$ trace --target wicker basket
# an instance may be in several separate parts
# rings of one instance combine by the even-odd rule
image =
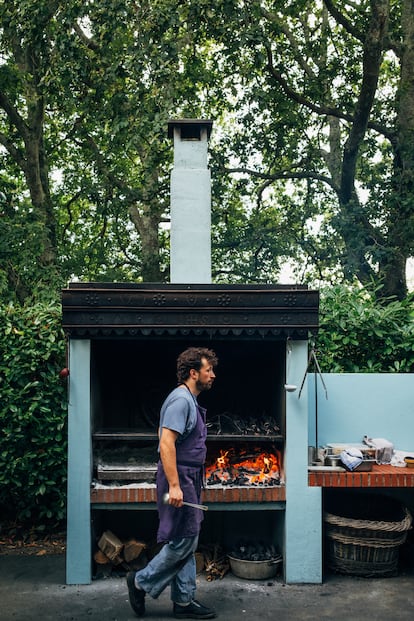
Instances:
[[[402,519],[395,521],[380,521],[350,518],[337,515],[328,512],[324,513],[326,552],[327,563],[330,568],[340,573],[364,576],[391,576],[397,574],[399,555],[399,547],[406,541],[407,531],[411,528],[412,518],[407,508],[401,507]]]

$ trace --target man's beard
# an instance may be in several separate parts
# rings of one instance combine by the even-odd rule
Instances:
[[[197,380],[196,383],[196,387],[199,392],[201,392],[209,390],[212,386],[213,381],[203,382],[199,381],[201,380]]]

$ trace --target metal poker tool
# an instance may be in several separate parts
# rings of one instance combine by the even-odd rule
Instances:
[[[183,505],[189,506],[195,508],[205,511],[209,510],[207,509],[209,508],[205,505],[197,504],[183,501]],[[169,500],[169,494],[165,493],[162,498],[163,502],[163,504],[168,504]]]

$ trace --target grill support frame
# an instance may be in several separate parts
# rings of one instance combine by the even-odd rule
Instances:
[[[126,285],[75,284],[63,292],[63,326],[69,338],[69,358],[70,364],[69,391],[68,515],[66,573],[67,584],[87,584],[91,582],[91,516],[94,509],[120,509],[119,503],[91,502],[92,460],[92,427],[94,391],[91,382],[91,346],[95,340],[135,338],[150,341],[154,338],[184,342],[188,339],[209,338],[213,347],[216,338],[240,341],[289,341],[289,382],[299,385],[307,364],[308,352],[308,336],[317,331],[319,295],[303,287],[265,286],[219,287],[215,285],[162,286],[144,285]],[[322,579],[320,515],[321,511],[321,492],[319,488],[309,488],[307,480],[308,412],[307,390],[299,398],[294,392],[285,394],[285,426],[284,468],[286,480],[285,499],[255,502],[240,497],[237,502],[221,502],[220,497],[212,502],[215,511],[231,511],[236,504],[248,510],[275,510],[275,517],[284,515],[283,552],[286,583],[320,583]],[[192,313],[179,325],[171,321],[172,314],[183,315],[183,295]],[[119,295],[124,295],[125,313],[118,307]],[[138,509],[134,503],[120,503],[124,509]],[[157,318],[152,327],[142,316]],[[148,509],[151,503],[138,503],[140,510]],[[302,311],[302,324],[294,321]],[[243,325],[234,320],[244,316]],[[135,318],[134,323],[130,323],[131,311]],[[223,308],[216,303],[219,298],[223,303]],[[308,552],[304,560],[303,549]]]

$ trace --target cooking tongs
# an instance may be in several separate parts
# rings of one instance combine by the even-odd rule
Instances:
[[[317,372],[320,378],[325,391],[325,396],[328,400],[328,394],[327,390],[322,374],[319,363],[317,359],[315,351],[313,347],[310,348],[307,365],[303,379],[300,388],[298,395],[298,399],[300,398],[302,390],[304,386],[305,381],[308,374],[311,363],[313,361]]]

